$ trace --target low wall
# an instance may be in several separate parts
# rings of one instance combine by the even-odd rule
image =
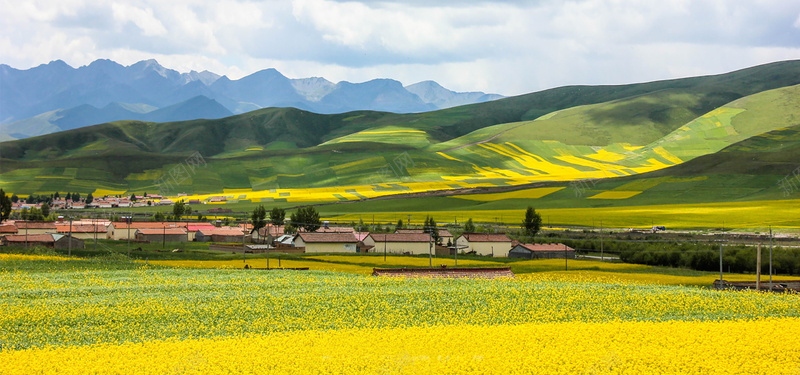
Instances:
[[[246,253],[252,253],[256,254],[261,253],[266,253],[268,252],[272,254],[276,253],[297,254],[301,254],[305,252],[305,248],[299,248],[287,247],[276,249],[253,249],[248,246]],[[220,251],[236,253],[242,253],[242,245],[228,245],[209,243],[209,250],[216,251]]]
[[[772,290],[770,290],[770,284],[768,279],[766,280],[761,280],[760,287],[761,291],[784,292],[800,292],[800,281],[794,280],[784,281],[786,280],[773,280],[772,284],[773,284]],[[746,290],[756,290],[756,282],[754,281],[736,282],[723,280],[722,285],[723,289]],[[718,279],[713,284],[715,289],[719,289],[720,283]]]
[[[400,268],[384,269],[374,268],[372,275],[377,276],[402,277],[420,277],[443,278],[484,278],[515,277],[510,267],[473,268],[452,268],[440,267],[438,268]]]

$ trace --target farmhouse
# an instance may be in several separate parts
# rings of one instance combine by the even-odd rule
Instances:
[[[538,259],[566,259],[575,259],[576,250],[561,243],[548,243],[546,244],[519,244],[517,245],[509,251],[508,257],[513,258]]]
[[[129,224],[125,222],[113,222],[108,225],[106,238],[110,239],[119,240],[128,240],[128,233],[130,233],[131,239],[135,239],[135,232],[139,229],[151,229],[172,228],[186,228],[189,224],[178,222],[133,222]]]
[[[198,230],[195,235],[195,240],[199,242],[208,242],[241,243],[243,239],[244,233],[241,229],[233,227],[221,227],[223,228],[202,229]]]
[[[305,253],[356,253],[358,249],[359,241],[353,233],[324,233],[309,232],[305,233],[298,233],[293,239],[293,243],[295,247],[305,247]]]
[[[354,228],[350,227],[324,227],[324,226],[319,228],[314,232],[319,233],[354,233],[356,232]],[[300,227],[300,231],[304,231],[304,229]]]
[[[144,228],[140,229],[137,229],[135,233],[135,241],[161,242],[163,241],[170,242],[188,242],[188,233],[182,228],[173,228],[151,229]]]
[[[63,235],[50,233],[52,234],[19,235],[8,235],[1,238],[0,243],[4,246],[26,246],[30,247],[35,246],[39,246],[57,249],[66,249],[70,248],[70,237]],[[83,249],[85,246],[84,241],[76,238],[71,239],[73,249]]]
[[[102,239],[106,237],[107,233],[106,226],[101,224],[97,225],[89,224],[79,224],[73,223],[71,226],[71,233],[74,238],[83,239],[92,239],[97,238]],[[56,224],[57,229],[56,232],[63,235],[68,235],[70,232],[70,224],[66,223],[64,224]]]
[[[369,232],[355,232],[354,234],[358,241],[361,243],[359,252],[366,252],[375,246],[375,242],[373,238]]]
[[[196,235],[198,231],[203,230],[210,230],[216,228],[213,224],[207,223],[188,223],[187,227],[186,227],[188,235],[188,241],[195,241]]]
[[[375,252],[381,252],[385,251],[393,253],[410,254],[429,254],[431,243],[429,234],[425,233],[392,233],[388,234],[372,234],[375,244]]]
[[[452,243],[454,235],[449,230],[445,229],[438,229],[438,234],[441,240],[441,243],[446,244],[448,243],[448,241]],[[397,229],[394,233],[424,233],[424,229]]]
[[[3,224],[5,225],[0,225],[0,236],[5,235],[13,234],[17,234],[18,230],[16,226],[12,224]]]
[[[55,223],[51,222],[44,222],[22,221],[16,221],[14,223],[18,230],[18,233],[23,234],[31,235],[32,234],[40,234],[55,233],[57,229]]]
[[[511,240],[503,233],[464,233],[456,239],[456,246],[466,252],[474,252],[479,255],[487,255],[497,257],[503,257],[507,256],[511,248]]]

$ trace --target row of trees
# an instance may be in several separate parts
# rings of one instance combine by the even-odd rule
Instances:
[[[61,197],[59,192],[54,193],[49,196],[45,195],[30,195],[26,198],[22,199],[25,203],[30,204],[47,203],[51,203],[55,200]],[[64,198],[65,200],[70,201],[76,202],[80,201],[81,197],[80,193],[70,193],[68,192]],[[12,194],[10,198],[10,202],[17,203],[21,200],[16,194]],[[93,201],[93,197],[91,193],[89,193],[86,198],[87,205]]]
[[[298,228],[302,228],[309,232],[313,232],[317,230],[321,227],[321,222],[319,214],[313,206],[300,207],[295,213],[291,214],[289,222],[286,225],[285,232],[292,233]],[[540,231],[542,222],[540,214],[536,212],[533,207],[528,207],[526,213],[522,226],[527,236],[534,237]],[[254,210],[251,216],[251,221],[253,225],[253,231],[257,231],[267,225],[267,211],[263,205],[259,205]],[[423,228],[424,233],[431,233],[435,241],[439,242],[438,226],[432,216],[426,216]],[[272,209],[269,214],[269,222],[275,225],[285,225],[285,210],[277,207]],[[476,228],[471,217],[464,226],[464,232],[474,232]],[[369,231],[369,227],[360,219],[358,226],[353,226],[359,231]],[[401,218],[396,225],[396,229],[400,229],[404,228],[404,224]]]

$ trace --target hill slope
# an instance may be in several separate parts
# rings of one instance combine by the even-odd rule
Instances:
[[[174,192],[217,193],[224,190],[267,191],[260,196],[270,197],[269,189],[368,185],[351,197],[416,190],[515,185],[539,181],[589,179],[634,175],[679,164],[767,131],[792,125],[797,112],[798,87],[784,87],[800,81],[800,62],[782,62],[722,75],[622,86],[566,87],[491,102],[419,114],[397,114],[365,111],[336,115],[320,115],[289,108],[271,108],[218,120],[167,123],[119,122],[0,144],[2,159],[0,182],[19,194],[61,191],[93,191],[93,187],[117,191],[153,191],[159,189],[159,181],[196,152],[203,157],[205,167],[194,171]],[[320,196],[329,199],[348,199],[333,190]],[[785,88],[754,94],[775,87]]]

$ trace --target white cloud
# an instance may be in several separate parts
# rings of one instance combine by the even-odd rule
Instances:
[[[272,66],[290,77],[322,76],[333,81],[346,80],[359,82],[382,77],[398,79],[406,85],[431,78],[449,88],[464,91],[480,90],[512,95],[568,84],[622,83],[722,72],[777,60],[800,58],[800,3],[782,0],[666,0],[657,2],[636,0],[512,1],[501,2],[359,1],[296,0],[292,2],[236,0],[207,1],[199,0],[156,1],[151,0],[99,2],[80,0],[0,0],[0,62],[23,69],[59,58],[76,67],[98,58],[110,58],[127,65],[152,57],[166,66],[181,71],[206,69],[235,78]]]
[[[162,36],[166,34],[167,30],[161,22],[154,16],[152,8],[139,8],[131,5],[118,3],[114,3],[111,5],[115,21],[124,24],[128,22],[134,23],[143,33],[146,36]]]

